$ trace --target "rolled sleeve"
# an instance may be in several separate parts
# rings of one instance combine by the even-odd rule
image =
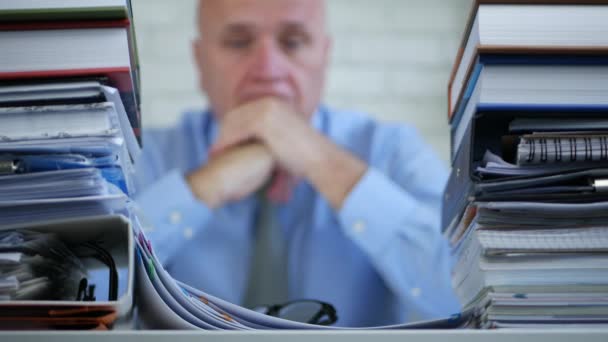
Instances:
[[[185,181],[184,177],[179,170],[175,169],[166,174],[156,182],[150,185],[137,196],[137,201],[147,218],[146,221],[155,223],[150,227],[145,227],[147,235],[156,249],[156,253],[163,263],[168,262],[171,256],[175,254],[176,250],[195,234],[197,230],[202,228],[211,216],[211,209],[196,198]]]

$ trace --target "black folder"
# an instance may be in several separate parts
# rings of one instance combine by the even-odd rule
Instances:
[[[450,224],[459,219],[467,205],[473,201],[512,201],[516,200],[582,202],[608,199],[608,192],[598,191],[598,186],[592,182],[605,178],[608,179],[608,164],[596,163],[581,163],[566,165],[544,165],[520,168],[513,174],[497,172],[480,172],[484,163],[484,157],[488,151],[508,161],[515,160],[517,134],[533,133],[524,129],[520,124],[515,132],[511,126],[514,121],[520,123],[524,120],[530,120],[534,123],[547,118],[561,120],[576,117],[586,122],[608,118],[608,112],[600,110],[581,109],[574,112],[570,109],[559,111],[544,111],[539,109],[532,111],[517,110],[509,111],[484,111],[475,114],[468,126],[460,148],[457,152],[452,167],[452,171],[444,193],[442,211],[442,227],[444,231]],[[533,124],[530,129],[535,129]]]

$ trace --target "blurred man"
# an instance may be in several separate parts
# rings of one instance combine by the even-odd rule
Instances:
[[[450,255],[439,229],[439,205],[447,171],[413,128],[378,123],[359,113],[336,111],[320,104],[331,45],[326,26],[325,2],[320,0],[201,0],[198,10],[199,37],[192,43],[201,85],[211,104],[207,112],[187,114],[175,128],[144,134],[144,158],[139,161],[141,190],[138,201],[156,227],[148,233],[162,262],[174,277],[214,295],[248,307],[282,303],[290,300],[313,299],[328,302],[337,308],[340,326],[373,326],[448,315],[459,311],[449,280]]]

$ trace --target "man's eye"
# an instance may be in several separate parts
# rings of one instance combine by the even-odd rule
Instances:
[[[225,40],[223,45],[226,47],[234,49],[241,49],[246,48],[250,45],[251,41],[248,39],[229,39]]]
[[[281,40],[281,45],[285,50],[289,51],[296,50],[304,45],[305,41],[300,37],[289,37],[291,38],[286,38]]]

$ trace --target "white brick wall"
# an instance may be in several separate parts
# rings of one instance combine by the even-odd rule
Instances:
[[[325,95],[325,102],[335,107],[363,110],[382,120],[398,121],[414,124],[447,162],[449,158],[449,137],[446,119],[446,88],[450,70],[472,0],[328,0],[330,26],[334,39],[334,48]],[[174,123],[185,108],[201,108],[207,101],[199,93],[190,50],[190,41],[195,34],[194,19],[195,0],[132,0],[142,74],[143,124],[147,126],[162,126]]]

